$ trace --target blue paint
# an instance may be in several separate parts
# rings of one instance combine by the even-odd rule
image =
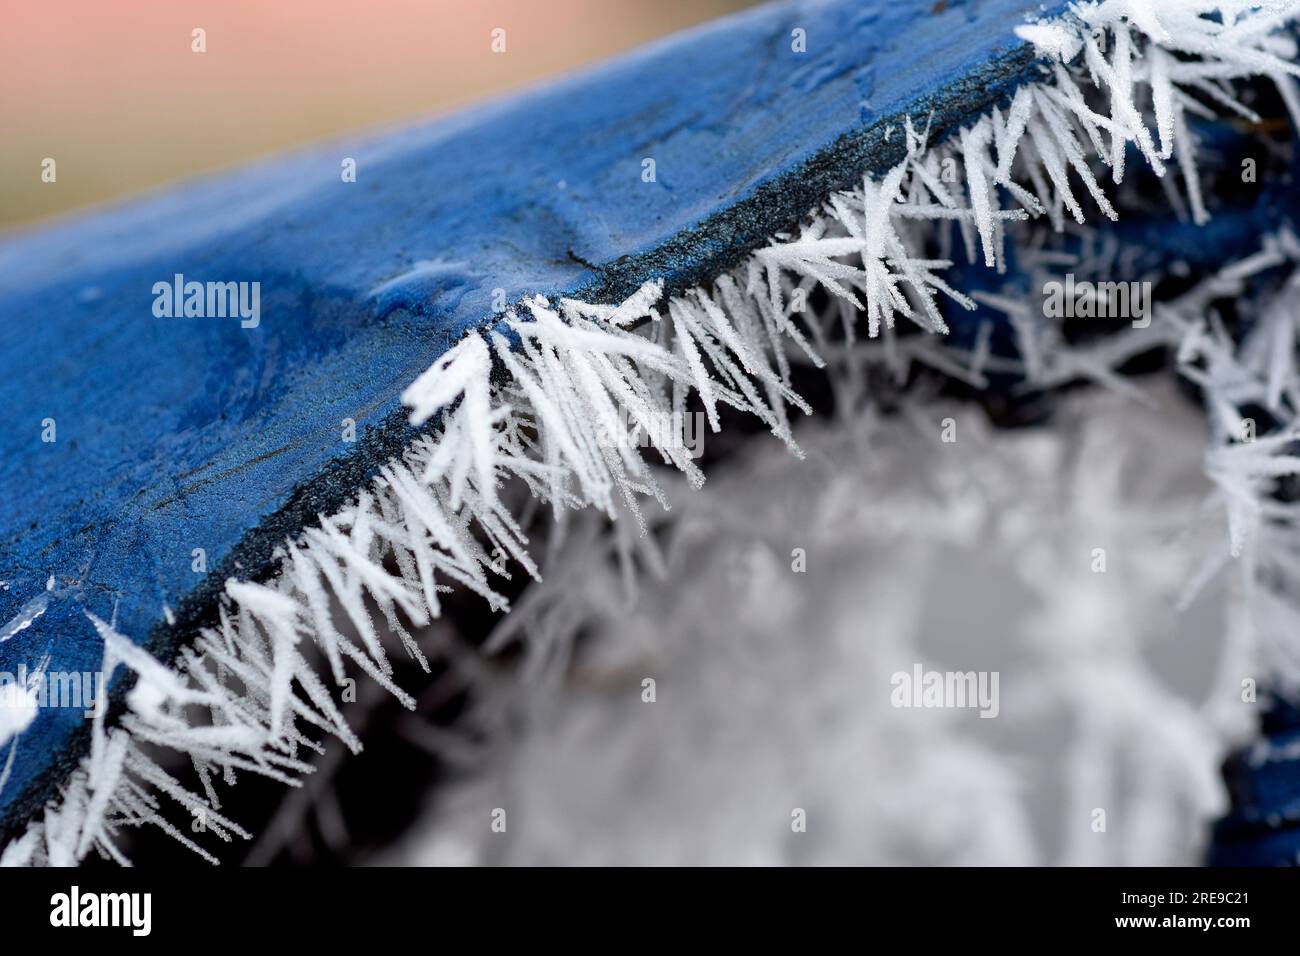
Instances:
[[[1262,739],[1231,754],[1224,764],[1223,772],[1231,798],[1231,811],[1214,824],[1212,842],[1207,855],[1207,863],[1212,866],[1300,866],[1300,758],[1296,755],[1300,742],[1300,709],[1295,700],[1264,694],[1259,705],[1264,709],[1262,720]]]
[[[1023,78],[1028,59],[1012,30],[1028,14],[1062,8],[1021,0],[947,3],[847,0],[767,6],[658,43],[600,68],[462,115],[316,148],[54,226],[15,235],[0,243],[0,565],[0,628],[54,576],[58,588],[45,615],[0,644],[0,671],[49,656],[51,671],[93,670],[103,650],[82,612],[89,609],[164,656],[211,607],[211,595],[226,573],[262,574],[276,535],[349,493],[410,435],[400,427],[399,391],[460,336],[490,320],[493,291],[615,295],[654,273],[676,288],[710,275],[807,209],[799,184],[851,183],[850,162],[882,165],[902,140],[884,140],[884,125],[906,111],[968,117]],[[17,832],[82,753],[86,724],[78,710],[45,709],[20,740],[10,781],[0,797],[0,837]],[[236,318],[155,318],[151,287],[178,272],[193,280],[260,282],[261,325],[243,330]],[[353,447],[341,441],[343,418],[354,419],[363,438]],[[214,583],[192,570],[194,548],[204,548]],[[341,182],[342,158],[356,159],[358,182]],[[793,28],[806,29],[808,53],[791,52]],[[641,181],[645,157],[656,159],[657,183]],[[41,442],[42,421],[57,422],[57,443]],[[166,627],[164,605],[182,612],[183,627]],[[1019,74],[998,63],[1019,54]]]

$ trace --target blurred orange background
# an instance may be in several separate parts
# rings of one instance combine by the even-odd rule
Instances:
[[[0,14],[0,127],[0,228],[24,223],[349,131],[440,112],[605,58],[665,34],[749,5],[749,0],[274,0],[49,0],[31,4],[12,0]],[[57,161],[57,183],[41,182],[41,162],[47,156]],[[191,35],[195,27],[206,30],[206,53],[191,52]],[[506,53],[491,52],[492,30],[506,29]]]

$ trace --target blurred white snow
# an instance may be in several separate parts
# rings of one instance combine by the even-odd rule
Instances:
[[[766,438],[714,470],[702,491],[675,490],[671,515],[661,519],[662,579],[643,573],[630,598],[616,561],[579,522],[542,568],[545,580],[509,618],[533,647],[552,647],[554,680],[521,679],[516,714],[481,766],[431,794],[424,820],[376,861],[411,864],[1188,864],[1197,862],[1207,823],[1226,803],[1216,769],[1226,746],[1249,732],[1254,714],[1239,692],[1250,666],[1233,575],[1218,575],[1180,612],[1177,602],[1208,554],[1225,548],[1222,511],[1206,508],[1204,415],[1171,388],[1161,386],[1141,401],[1097,391],[1063,396],[1050,427],[996,431],[972,405],[917,403],[890,417],[866,407],[836,422],[811,422],[797,434],[807,462]],[[998,717],[982,720],[975,709],[893,707],[891,674],[925,670],[999,673]],[[954,419],[956,442],[941,441],[943,419]],[[646,678],[654,680],[654,702],[643,701]],[[797,573],[795,548],[806,554],[806,572]]]

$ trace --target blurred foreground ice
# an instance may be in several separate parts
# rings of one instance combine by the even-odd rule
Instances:
[[[622,590],[617,566],[579,530],[548,564],[545,582],[514,615],[535,646],[578,640],[555,689],[521,698],[510,739],[498,741],[483,767],[432,793],[425,817],[382,861],[427,864],[1153,864],[1198,862],[1207,821],[1225,806],[1216,768],[1227,745],[1248,731],[1254,713],[1239,689],[1250,668],[1231,576],[1219,575],[1181,612],[1174,605],[1208,552],[1224,545],[1223,520],[1204,508],[1204,417],[1173,390],[1158,390],[1147,406],[1096,391],[1063,399],[1050,427],[998,432],[972,406],[924,404],[887,418],[866,410],[845,424],[811,423],[798,436],[808,461],[765,439],[713,472],[702,492],[678,490],[663,528],[664,579],[643,574],[632,604],[609,598]],[[925,670],[999,672],[999,716],[982,720],[976,710],[892,707],[891,674]],[[952,417],[957,441],[942,442],[942,419]],[[792,571],[794,548],[806,552],[806,573]],[[655,702],[643,701],[644,678],[655,680]]]

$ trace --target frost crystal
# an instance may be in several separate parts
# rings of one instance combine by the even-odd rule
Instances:
[[[67,864],[92,851],[121,862],[120,829],[151,823],[210,860],[163,798],[221,841],[248,835],[220,813],[214,780],[230,782],[243,770],[296,786],[330,734],[355,751],[361,744],[334,702],[334,689],[358,669],[410,708],[415,700],[396,683],[374,614],[426,671],[429,665],[407,627],[421,628],[440,614],[440,594],[463,587],[503,611],[509,602],[497,589],[512,567],[541,578],[517,504],[519,488],[557,513],[590,508],[614,520],[610,541],[624,593],[636,591],[634,566],[663,570],[641,506],[648,497],[668,505],[664,468],[696,487],[704,476],[689,454],[661,428],[696,395],[714,432],[726,407],[753,415],[800,456],[790,411],[811,412],[791,384],[796,365],[827,366],[840,393],[859,387],[864,364],[879,364],[900,379],[921,365],[984,388],[992,374],[1015,374],[1041,389],[1082,380],[1141,395],[1118,371],[1128,359],[1161,343],[1176,350],[1179,372],[1205,392],[1213,439],[1204,465],[1226,517],[1228,544],[1191,577],[1185,602],[1236,557],[1251,599],[1240,630],[1277,674],[1300,685],[1300,653],[1283,636],[1296,630],[1295,612],[1279,596],[1300,587],[1296,506],[1271,495],[1278,478],[1298,474],[1294,295],[1264,305],[1240,343],[1227,336],[1212,309],[1216,296],[1243,295],[1252,276],[1285,264],[1300,271],[1297,240],[1285,233],[1155,311],[1151,327],[1076,346],[1011,290],[964,293],[946,282],[955,233],[969,262],[1039,278],[1063,261],[1041,242],[1040,219],[1058,232],[1118,211],[1098,178],[1122,183],[1129,144],[1156,175],[1177,164],[1183,186],[1170,197],[1198,224],[1208,219],[1188,117],[1218,111],[1250,119],[1254,112],[1234,94],[1233,81],[1262,77],[1275,84],[1293,120],[1300,120],[1295,43],[1284,31],[1300,4],[1194,0],[1109,0],[1077,4],[1060,20],[1030,24],[1018,31],[1047,61],[1045,76],[944,142],[930,145],[912,121],[904,125],[908,152],[896,168],[826,199],[791,235],[777,236],[733,272],[666,302],[656,281],[615,306],[529,296],[495,331],[476,332],[441,357],[402,394],[414,423],[436,423],[347,507],[283,544],[278,574],[268,582],[229,581],[214,624],[165,666],[98,618],[107,674],[126,666],[138,676],[127,715],[112,727],[95,718],[90,755],[43,816],[0,854],[0,862]],[[897,327],[900,317],[926,334],[947,332],[943,308],[976,309],[977,303],[1006,314],[1020,347],[1017,360],[992,355],[987,325],[969,351]],[[532,636],[523,674],[538,678],[571,635],[572,609],[548,608],[541,590],[516,629]],[[1245,443],[1241,408],[1250,402],[1270,411],[1279,427]],[[160,766],[169,750],[193,764],[202,794],[183,785]],[[1160,733],[1173,754],[1193,750],[1172,704]],[[1099,265],[1096,248],[1068,260],[1081,273]],[[22,745],[20,720],[0,726],[11,748]],[[994,772],[973,793],[997,793],[1008,783]],[[646,462],[639,447],[645,437],[664,469]],[[830,298],[825,307],[804,306],[819,288]],[[867,342],[855,337],[858,313],[866,316]],[[1096,683],[1101,670],[1082,668],[1077,677]],[[508,372],[508,382],[493,384],[493,366]]]

